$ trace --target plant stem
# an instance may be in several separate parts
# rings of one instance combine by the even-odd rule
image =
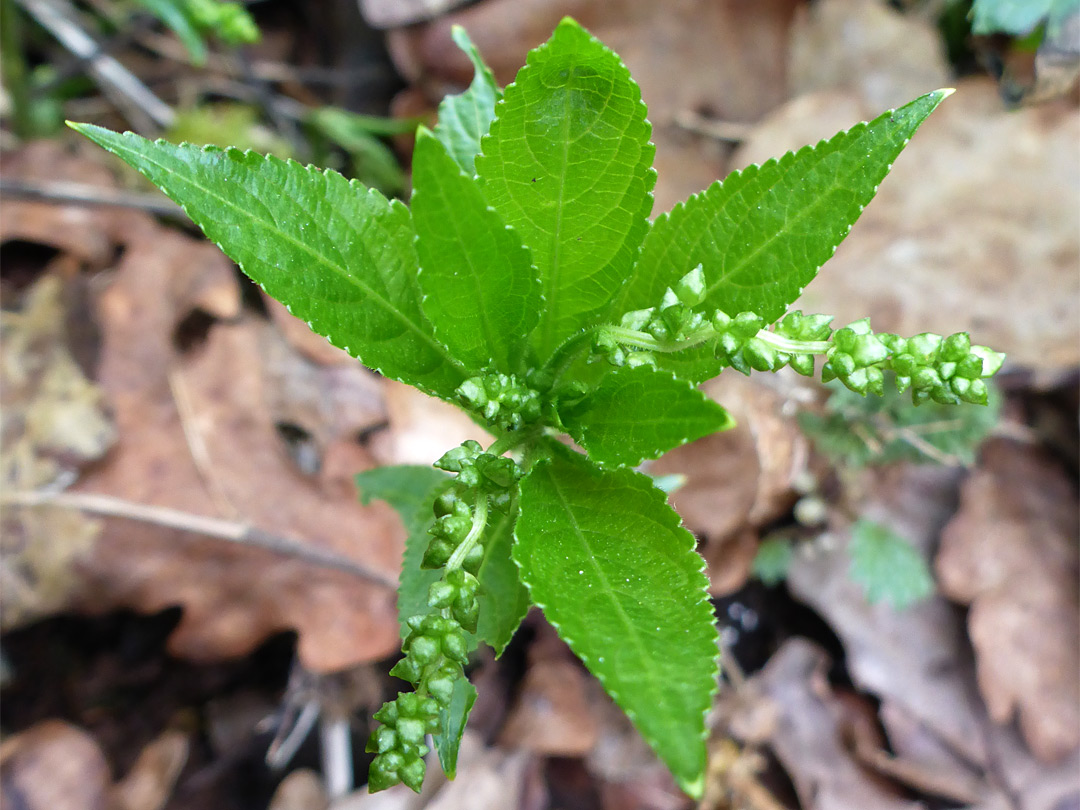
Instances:
[[[757,334],[756,338],[784,352],[792,354],[825,354],[832,346],[831,341],[802,341],[790,339],[762,328]]]
[[[14,0],[0,0],[0,68],[11,103],[12,121],[14,131],[21,138],[31,137],[33,133],[33,120],[31,115],[29,81],[23,50],[22,33],[22,20],[14,4]]]
[[[477,501],[473,511],[471,528],[465,538],[452,554],[445,567],[447,571],[460,567],[468,554],[478,541],[487,523],[488,511],[488,496],[482,493]]]

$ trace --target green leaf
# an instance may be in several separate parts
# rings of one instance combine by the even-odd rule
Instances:
[[[529,254],[513,231],[507,228],[495,211],[488,206],[475,179],[462,171],[432,133],[422,128],[418,131],[413,161],[413,184],[412,211],[418,236],[417,247],[421,263],[420,282],[424,295],[422,306],[435,328],[436,337],[473,370],[492,368],[505,373],[523,373],[527,337],[540,316],[540,289]]]
[[[717,686],[717,636],[702,563],[693,538],[648,477],[626,469],[600,469],[580,454],[552,445],[553,459],[538,463],[521,484],[521,510],[513,553],[534,602],[627,714],[688,793],[699,798],[704,785],[706,714]]]
[[[477,635],[494,649],[497,657],[502,654],[529,609],[530,603],[528,592],[521,581],[519,571],[511,555],[518,512],[515,502],[509,509],[492,509],[486,534],[484,559],[476,576],[479,582],[478,598],[480,607]]]
[[[635,466],[646,458],[656,458],[674,447],[733,426],[733,421],[723,408],[689,383],[675,378],[668,372],[642,366],[619,368],[605,375],[597,389],[560,415],[570,435],[587,450],[593,460],[603,464]]]
[[[481,138],[486,135],[494,118],[496,103],[502,96],[492,72],[485,63],[463,27],[455,25],[451,31],[452,38],[459,48],[467,54],[474,66],[474,77],[468,89],[463,93],[444,97],[438,108],[438,122],[433,132],[460,167],[471,176],[475,174],[475,158],[480,150]]]
[[[563,19],[548,42],[531,52],[513,84],[507,87],[475,165],[487,198],[530,250],[542,283],[545,309],[531,342],[542,360],[568,336],[605,315],[614,296],[629,273],[648,225],[655,174],[650,168],[654,151],[639,89],[617,56],[572,20]]]
[[[201,66],[206,62],[207,50],[202,33],[190,16],[185,0],[137,0],[138,3],[151,12],[163,23],[176,34],[187,51],[192,65]]]
[[[465,378],[462,367],[433,336],[432,328],[422,312],[416,279],[418,263],[410,214],[406,207],[335,173],[238,150],[152,142],[131,133],[120,134],[88,124],[70,125],[133,166],[178,203],[203,231],[255,281],[318,332],[368,366],[388,376],[447,399]]]
[[[398,513],[407,532],[398,592],[398,611],[402,639],[408,634],[404,621],[410,616],[427,614],[431,611],[427,603],[429,587],[442,576],[442,571],[421,569],[421,561],[430,538],[428,531],[434,523],[433,503],[452,481],[450,476],[429,466],[403,465],[382,467],[359,473],[354,477],[363,503],[368,504],[373,498],[385,501]]]
[[[995,385],[988,386],[989,400],[986,406],[964,403],[946,405],[930,402],[914,406],[910,397],[897,391],[891,382],[881,397],[864,397],[835,382],[826,385],[832,392],[821,414],[807,411],[798,414],[799,426],[818,450],[835,463],[850,466],[880,465],[903,461],[973,465],[978,448],[998,422],[1002,397]]]
[[[934,591],[934,581],[922,556],[911,544],[887,527],[868,520],[860,520],[852,526],[849,548],[851,559],[850,573],[853,580],[864,587],[867,599],[872,605],[884,600],[898,610],[903,609],[931,595]]]
[[[730,315],[752,310],[770,324],[781,316],[844,238],[916,129],[950,91],[936,91],[813,146],[734,173],[657,218],[646,237],[633,275],[621,292],[616,309],[620,313],[659,305],[665,291],[700,263],[706,279],[705,311],[719,309]],[[680,374],[694,373],[693,380],[719,368],[707,349],[679,352]]]
[[[786,578],[794,553],[794,546],[791,538],[781,537],[772,537],[765,540],[760,544],[752,564],[752,574],[767,586],[775,586]]]
[[[476,688],[464,677],[455,681],[450,704],[448,708],[441,710],[439,718],[439,731],[433,734],[433,741],[443,770],[449,780],[456,778],[456,767],[460,745],[467,721],[477,696]]]

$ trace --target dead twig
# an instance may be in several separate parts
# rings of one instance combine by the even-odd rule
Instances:
[[[60,204],[94,205],[137,209],[163,216],[187,218],[182,209],[170,200],[160,194],[132,192],[80,183],[64,181],[46,181],[0,178],[0,194],[10,197]]]
[[[16,0],[26,11],[72,53],[86,61],[88,71],[101,87],[124,112],[134,126],[144,131],[171,126],[175,120],[175,112],[120,62],[103,51],[95,39],[78,25],[76,10],[65,0]]]
[[[0,503],[11,506],[32,507],[52,507],[72,509],[99,516],[130,519],[239,544],[263,549],[322,567],[347,573],[377,585],[396,589],[397,583],[393,577],[333,552],[313,547],[295,539],[272,534],[249,524],[201,516],[169,508],[136,503],[106,495],[75,493],[56,493],[37,491],[24,491],[0,494]]]

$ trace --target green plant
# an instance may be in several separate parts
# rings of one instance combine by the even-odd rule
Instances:
[[[462,407],[497,438],[487,449],[472,441],[448,451],[434,466],[385,468],[358,477],[366,497],[383,497],[397,507],[410,531],[399,589],[404,656],[392,672],[416,686],[379,710],[369,785],[375,791],[400,781],[419,790],[429,733],[447,774],[455,771],[457,748],[475,693],[462,672],[471,651],[481,640],[501,653],[530,604],[538,606],[633,721],[689,794],[701,794],[705,768],[705,716],[717,686],[717,638],[701,557],[661,490],[632,466],[732,424],[726,412],[695,387],[724,368],[814,372],[815,355],[826,358],[820,373],[860,393],[883,393],[886,370],[918,401],[983,403],[1003,356],[958,336],[873,334],[865,320],[833,332],[827,317],[785,312],[843,239],[912,134],[948,91],[934,92],[817,145],[733,174],[650,223],[653,145],[640,92],[616,54],[567,18],[501,94],[463,32],[454,34],[478,66],[469,90],[442,102],[438,127],[417,134],[410,208],[331,172],[238,150],[149,141],[83,124],[73,126],[144,173],[177,202],[251,277],[321,333],[377,371]],[[586,453],[557,441],[567,432]]]

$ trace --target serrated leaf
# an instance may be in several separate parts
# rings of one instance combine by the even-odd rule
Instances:
[[[476,688],[465,678],[454,681],[454,688],[449,706],[439,712],[439,730],[431,736],[442,768],[449,780],[456,778],[456,768],[460,745],[467,721],[477,696]]]
[[[150,11],[170,29],[174,32],[187,51],[192,65],[201,66],[206,63],[207,50],[202,33],[191,18],[186,3],[181,0],[137,0],[138,3]]]
[[[441,578],[442,572],[438,570],[425,570],[420,567],[424,552],[430,539],[428,531],[434,523],[433,502],[451,483],[452,477],[429,466],[414,465],[384,466],[355,475],[362,503],[367,504],[373,499],[385,500],[399,515],[407,533],[398,590],[398,608],[400,631],[403,639],[408,633],[404,621],[411,616],[427,614],[430,610],[427,604],[428,592],[432,583]]]
[[[515,502],[509,509],[492,510],[485,538],[485,554],[477,575],[479,583],[478,598],[480,606],[477,635],[494,649],[497,657],[502,654],[529,609],[530,603],[528,592],[521,581],[519,571],[511,555],[518,512]]]
[[[654,151],[639,89],[617,56],[572,20],[564,19],[548,42],[531,52],[514,83],[506,88],[475,165],[486,197],[529,248],[541,280],[545,309],[531,342],[541,358],[546,358],[564,338],[602,317],[630,270],[647,227],[656,173],[650,169]]]
[[[867,601],[873,604],[883,601],[890,603],[897,610],[903,609],[931,595],[934,590],[934,581],[924,559],[910,543],[887,527],[868,520],[859,520],[852,526],[849,553],[851,557],[851,578],[865,588]]]
[[[413,161],[413,183],[412,212],[418,236],[417,245],[421,265],[420,282],[423,293],[422,307],[434,326],[436,337],[473,370],[492,368],[507,373],[522,373],[527,339],[540,314],[540,286],[533,269],[531,259],[516,233],[507,227],[496,212],[488,206],[475,179],[461,170],[433,134],[422,128],[418,131]]]
[[[643,460],[656,458],[675,447],[733,426],[733,421],[724,409],[688,382],[677,379],[668,372],[642,366],[618,368],[605,375],[596,390],[559,415],[570,434],[586,450],[594,461],[604,464],[635,466]]]
[[[779,318],[844,239],[915,130],[950,91],[936,91],[813,146],[733,173],[657,218],[644,241],[634,273],[620,295],[616,309],[623,312],[659,305],[665,290],[700,263],[706,279],[705,311],[720,309],[730,315],[752,310],[770,323]],[[717,367],[707,348],[680,352],[681,374],[694,373],[693,379]]]
[[[413,227],[408,208],[333,172],[248,152],[149,141],[131,133],[120,134],[85,123],[71,126],[132,165],[181,206],[200,228],[256,282],[329,341],[383,374],[448,399],[465,377],[462,366],[434,336],[432,327],[421,311]]]
[[[553,459],[538,463],[523,481],[514,555],[532,598],[563,638],[601,682],[690,795],[701,796],[705,764],[705,716],[717,686],[717,636],[701,559],[695,551],[695,540],[647,476],[625,469],[604,469],[560,445],[552,447]]]
[[[496,83],[493,73],[486,65],[464,28],[454,25],[451,32],[454,42],[470,59],[474,66],[474,78],[465,92],[444,97],[438,108],[438,122],[433,132],[461,168],[470,175],[475,175],[475,158],[480,150],[481,139],[488,131],[495,114],[495,104],[503,96]]]

